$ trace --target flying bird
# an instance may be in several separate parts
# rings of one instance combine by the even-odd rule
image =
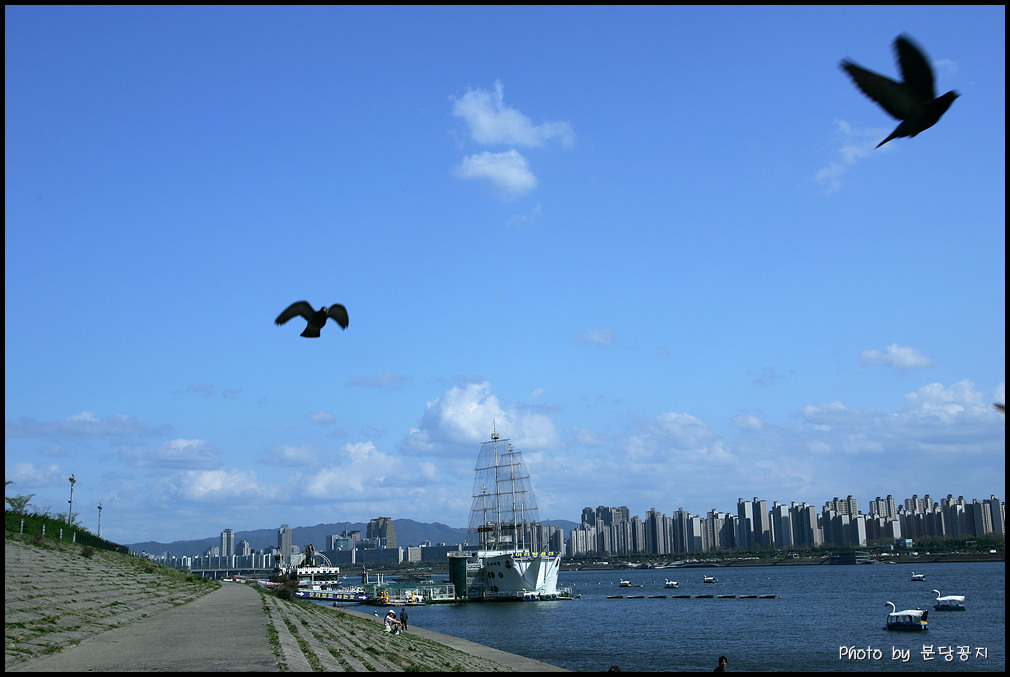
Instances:
[[[315,310],[306,300],[293,303],[276,318],[275,322],[278,326],[297,316],[301,316],[307,320],[307,326],[300,336],[307,337],[319,337],[321,328],[325,325],[328,319],[332,319],[338,323],[342,329],[346,329],[349,323],[347,310],[343,305],[335,304],[328,306],[322,306],[319,310]]]
[[[913,137],[935,124],[960,94],[951,90],[940,97],[936,97],[933,71],[921,49],[907,35],[898,35],[893,44],[903,80],[899,82],[861,67],[846,59],[840,65],[849,75],[862,92],[881,106],[891,116],[901,121],[897,128],[876,147],[878,148],[892,139],[900,137]]]

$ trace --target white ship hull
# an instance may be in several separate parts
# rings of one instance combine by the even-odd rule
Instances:
[[[560,568],[560,556],[552,553],[516,553],[491,551],[479,554],[484,584],[484,596],[499,599],[546,599],[555,598],[560,594],[557,585],[558,576]]]

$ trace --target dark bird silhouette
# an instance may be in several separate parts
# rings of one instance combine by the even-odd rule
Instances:
[[[859,66],[848,60],[843,60],[840,65],[849,75],[860,90],[893,117],[901,121],[897,128],[877,146],[878,148],[892,139],[900,137],[913,137],[936,123],[959,95],[956,91],[950,91],[940,97],[936,97],[933,72],[924,54],[908,36],[900,35],[895,40],[893,45],[902,75],[903,81],[899,82]]]
[[[317,312],[306,300],[293,303],[278,316],[275,321],[275,325],[282,325],[296,316],[301,316],[307,320],[307,326],[300,336],[307,337],[319,337],[321,328],[325,325],[328,319],[332,319],[338,323],[342,329],[346,329],[349,323],[347,310],[343,305],[337,304],[321,307]]]

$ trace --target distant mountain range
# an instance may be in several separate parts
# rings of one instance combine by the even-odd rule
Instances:
[[[466,542],[467,529],[450,527],[440,523],[421,523],[408,519],[394,519],[398,547],[415,546],[426,541],[434,545],[442,543],[453,545]],[[132,551],[158,555],[166,554],[177,557],[203,555],[210,547],[220,545],[220,534],[210,537],[164,543],[151,541],[127,544]],[[339,522],[308,527],[292,527],[292,543],[304,550],[309,543],[317,550],[325,550],[328,536],[356,530],[365,535],[368,523]],[[254,551],[277,545],[279,525],[275,528],[235,532],[235,542],[246,540]],[[572,528],[577,527],[577,523],[564,520],[548,520],[544,522],[562,528],[566,537]]]

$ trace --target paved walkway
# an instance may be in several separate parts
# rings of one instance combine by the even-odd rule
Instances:
[[[558,672],[561,668],[413,626],[399,637],[383,632],[381,623],[369,612],[284,601],[249,585],[230,583],[220,585],[137,558],[101,552],[84,557],[79,547],[38,547],[10,537],[5,541],[5,672],[20,671],[353,671]]]
[[[49,672],[76,671],[278,671],[278,661],[267,640],[269,623],[259,593],[249,586],[230,584],[188,604],[163,611],[140,621],[96,635],[77,645],[8,669]]]

